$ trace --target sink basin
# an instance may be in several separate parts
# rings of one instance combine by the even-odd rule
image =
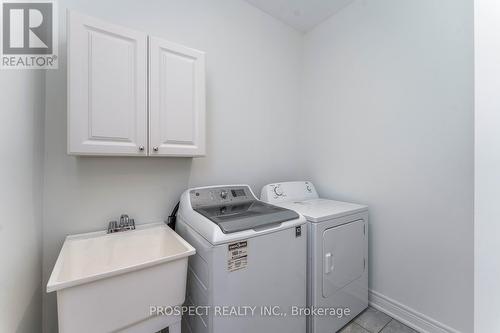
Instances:
[[[150,315],[150,306],[172,306],[181,305],[184,301],[185,293],[188,257],[195,253],[195,249],[164,223],[138,226],[136,230],[110,234],[99,232],[67,236],[47,285],[47,292],[57,291],[59,329],[60,333],[71,332],[155,332],[181,319],[164,316],[158,317]]]

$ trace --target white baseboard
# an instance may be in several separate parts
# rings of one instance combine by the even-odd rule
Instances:
[[[385,313],[397,320],[421,333],[461,333],[461,332],[425,315],[375,291],[371,290],[369,292],[369,302],[372,307]]]

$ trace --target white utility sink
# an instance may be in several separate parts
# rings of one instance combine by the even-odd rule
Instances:
[[[59,332],[64,333],[138,332],[143,333],[155,332],[170,325],[172,331],[180,330],[180,316],[150,316],[150,306],[176,306],[184,303],[185,295],[188,257],[195,253],[195,249],[165,224],[138,225],[137,230],[108,234],[104,231],[92,233],[67,236],[47,285],[47,292],[57,291]]]

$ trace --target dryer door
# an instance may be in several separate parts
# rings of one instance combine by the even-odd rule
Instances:
[[[366,262],[364,257],[365,251],[365,224],[364,220],[358,220],[353,222],[325,230],[323,234],[323,297],[327,298],[353,281],[361,277],[365,269]]]

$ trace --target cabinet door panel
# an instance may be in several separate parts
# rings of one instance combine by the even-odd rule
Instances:
[[[70,12],[68,18],[68,149],[69,153],[89,155],[147,155],[147,136],[147,38],[145,34],[117,26],[89,17]]]
[[[155,38],[150,38],[150,60],[149,64],[150,82],[150,155],[155,156],[200,156],[205,154],[205,60],[202,52],[188,48]]]

